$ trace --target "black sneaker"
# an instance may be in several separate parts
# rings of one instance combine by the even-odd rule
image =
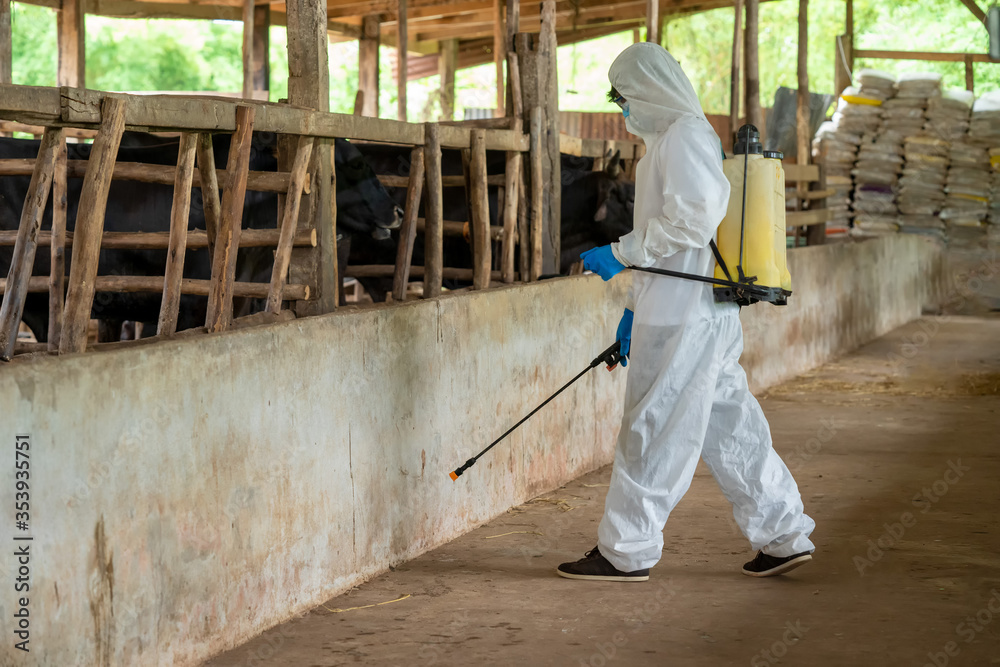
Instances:
[[[743,565],[742,574],[754,577],[764,577],[780,575],[799,567],[812,559],[811,552],[804,552],[786,557],[776,557],[765,554],[763,551],[759,551],[753,560]]]
[[[628,572],[618,571],[600,552],[596,545],[595,548],[587,552],[583,558],[575,562],[560,564],[557,569],[557,574],[566,578],[599,581],[647,581],[649,577],[649,570],[645,569]]]

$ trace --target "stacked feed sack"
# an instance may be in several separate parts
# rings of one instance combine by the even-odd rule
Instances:
[[[899,221],[902,232],[923,234],[944,239],[945,225],[937,215],[945,204],[945,189],[949,160],[949,142],[930,136],[919,135],[906,137],[904,145],[904,170],[897,187],[897,204],[900,212]]]
[[[993,182],[988,149],[974,141],[971,133],[966,142],[953,142],[950,146],[950,162],[945,189],[947,197],[940,215],[947,225],[949,240],[954,245],[977,244],[984,235],[983,224],[988,212]]]
[[[893,98],[895,80],[891,75],[873,70],[862,70],[858,75],[862,86],[856,95],[845,95],[844,99],[849,102],[865,104],[867,100],[878,100],[879,105],[870,105],[878,110],[877,122],[868,121],[852,172],[854,183],[854,193],[852,207],[854,213],[852,235],[862,237],[892,233],[898,230],[897,218],[898,214],[894,190],[903,162],[903,151],[899,137],[886,133],[886,119],[884,115],[887,103]]]
[[[942,96],[929,99],[926,112],[927,122],[924,129],[927,135],[951,142],[964,140],[969,128],[970,115],[974,97],[973,92],[962,90],[952,90],[943,92]]]
[[[851,174],[856,159],[858,147],[861,141],[861,135],[839,129],[834,122],[828,121],[820,125],[813,143],[813,157],[815,163],[823,166],[827,188],[835,192],[825,200],[831,216],[826,229],[838,228],[846,233],[850,220],[850,208],[853,185]]]
[[[1000,148],[994,148],[989,151],[991,165],[993,169],[992,178],[992,188],[990,200],[986,231],[987,235],[987,241],[991,244],[995,244],[1000,243]]]
[[[906,137],[919,135],[926,124],[926,111],[929,105],[929,100],[940,98],[940,75],[935,73],[910,73],[901,75],[897,80],[894,97],[885,103],[883,115],[883,133],[891,135],[902,144]]]
[[[992,169],[992,187],[988,209],[986,232],[987,242],[1000,242],[1000,175],[998,171],[1000,167],[1000,91],[983,94],[974,104],[969,132],[969,141],[987,149]]]

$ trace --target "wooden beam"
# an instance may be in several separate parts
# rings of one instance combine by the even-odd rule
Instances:
[[[36,240],[48,199],[59,150],[65,144],[61,129],[49,128],[45,133],[40,144],[35,167],[22,208],[17,239],[11,258],[7,281],[12,288],[5,292],[0,307],[0,360],[9,361],[13,356],[29,282],[32,272],[37,245]]]
[[[246,180],[249,164],[252,133],[255,113],[253,106],[239,106],[237,110],[237,129],[233,136],[229,154],[227,169],[228,173],[222,196],[221,216],[212,263],[211,284],[206,321],[208,332],[219,332],[227,329],[233,317],[233,288],[242,222],[246,188]],[[74,262],[76,250],[74,246]]]
[[[646,5],[646,41],[659,44],[660,42],[660,23],[659,0],[647,0]]]
[[[362,35],[359,41],[359,88],[363,93],[362,116],[378,117],[379,113],[378,99],[379,95],[379,54],[380,32],[379,19],[378,15],[368,15],[363,18],[362,29]]]
[[[157,335],[168,335],[176,332],[181,295],[180,291],[186,251],[192,187],[198,139],[198,135],[193,133],[183,133],[180,138],[178,157],[174,184],[170,223],[169,242],[163,285],[163,290],[157,328]]]
[[[0,0],[0,83],[8,84],[12,82],[12,50],[11,11],[10,0]]]
[[[744,9],[743,0],[735,0],[734,10],[734,30],[732,46],[731,76],[730,89],[730,108],[729,121],[730,136],[723,138],[724,146],[732,144],[734,135],[740,118],[741,64],[742,55],[741,50],[743,35],[743,25]]]
[[[59,349],[60,353],[84,352],[86,348],[89,323],[93,301],[108,193],[111,183],[114,164],[125,125],[125,100],[108,97],[104,99],[101,108],[101,128],[92,148],[78,206],[71,266],[63,319],[63,329]]]
[[[521,152],[506,152],[505,177],[505,183],[504,187],[505,199],[502,211],[501,275],[502,281],[506,283],[512,283],[515,278],[515,241],[517,230],[519,197],[519,188],[522,180],[520,175],[522,156]],[[526,243],[527,239],[521,241]]]
[[[83,0],[62,0],[61,8],[57,13],[57,31],[58,53],[57,86],[85,87],[85,40],[84,7]]]
[[[401,302],[406,301],[406,293],[416,236],[419,210],[425,176],[424,153],[424,148],[419,146],[412,149],[410,154],[409,181],[406,197],[404,219],[401,227],[397,251],[392,293],[394,301]]]
[[[270,45],[269,34],[271,23],[271,14],[270,5],[254,5],[253,16],[254,27],[253,32],[253,83],[252,87],[254,99],[267,100],[269,96],[270,84],[270,73],[269,50]]]
[[[504,14],[503,0],[493,0],[493,17],[494,21],[493,32],[493,45],[492,52],[496,75],[496,102],[494,116],[499,117],[504,117],[506,113],[505,95],[504,64],[506,53],[505,43],[506,39],[506,32],[504,24]]]
[[[746,111],[747,121],[759,129],[762,139],[764,135],[763,116],[760,101],[760,87],[758,61],[759,0],[746,0],[746,18],[745,41],[746,67]]]
[[[441,162],[441,150],[438,124],[426,124],[424,151],[425,173],[427,195],[425,207],[426,224],[425,235],[425,264],[427,271],[424,281],[424,298],[439,296],[442,288],[443,250],[443,200]]]
[[[169,232],[105,232],[102,236],[102,250],[117,249],[140,250],[166,250],[169,246]],[[241,233],[240,248],[260,247],[274,248],[278,245],[280,229],[246,229]],[[190,250],[211,248],[206,230],[189,230],[187,234],[186,248]],[[317,247],[317,231],[307,229],[296,232],[293,243],[295,247]],[[0,247],[8,247],[15,244],[17,231],[9,230],[0,231]],[[56,244],[62,247],[71,247],[73,243],[73,233],[68,233],[64,230],[56,235]],[[36,244],[41,247],[52,246],[53,232],[41,230],[36,239]],[[53,194],[57,195],[55,183],[58,179],[58,171],[53,183]]]
[[[979,21],[985,24],[986,20],[986,13],[978,6],[974,0],[958,0],[967,8],[968,8],[975,18]]]
[[[254,81],[254,13],[255,0],[243,0],[242,23],[242,73],[243,77],[242,96],[246,99],[253,99]]]
[[[964,63],[965,67],[965,77],[966,89],[971,92],[974,92],[974,70],[972,56],[966,56]]]
[[[981,63],[992,62],[987,54],[949,53],[906,51],[876,50],[854,50],[854,58],[866,58],[900,60],[910,60],[934,62],[965,62],[966,58],[971,57],[972,61]]]
[[[314,137],[300,136],[298,142],[291,172],[291,184],[284,203],[284,208],[281,219],[279,240],[276,247],[268,296],[265,308],[267,312],[276,313],[280,312],[284,288],[288,281],[288,272],[299,219],[299,210],[303,192],[307,179],[307,171],[312,155]]]
[[[450,39],[441,42],[439,56],[440,94],[441,120],[454,120],[455,86],[455,76],[459,43],[458,39]]]
[[[94,277],[95,292],[131,293],[138,292],[161,293],[163,288],[163,277],[157,276],[108,275]],[[267,297],[269,290],[269,283],[247,282],[234,282],[233,287],[233,297],[263,299]],[[199,296],[211,296],[211,280],[193,279],[183,278],[180,293]],[[310,300],[314,295],[308,285],[294,284],[286,284],[283,296],[283,300]],[[36,276],[29,280],[28,293],[46,292],[48,288],[48,276]],[[6,279],[0,279],[0,293],[5,292],[7,285]]]

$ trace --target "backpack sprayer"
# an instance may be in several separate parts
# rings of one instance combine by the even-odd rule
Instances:
[[[709,242],[717,264],[713,278],[655,268],[629,267],[634,270],[713,284],[715,301],[720,302],[735,302],[743,306],[763,301],[778,305],[787,305],[787,299],[791,294],[791,281],[786,261],[784,179],[780,152],[763,150],[757,128],[746,123],[737,132],[733,158],[723,160],[723,170],[732,188],[726,214],[718,229],[718,243]],[[736,269],[735,281],[728,267],[734,265]]]
[[[726,214],[718,229],[718,242],[709,242],[718,266],[713,277],[655,268],[629,267],[633,270],[711,284],[716,302],[734,302],[742,306],[764,301],[777,305],[786,305],[791,292],[791,281],[786,262],[784,182],[781,152],[763,151],[758,129],[746,123],[737,132],[733,158],[727,159],[723,153],[723,170],[731,185],[731,194]],[[610,372],[621,360],[620,342],[616,342],[596,358],[581,372],[478,454],[449,474],[454,481],[471,467],[486,453],[561,393],[591,370],[604,362]],[[730,263],[736,266],[736,281],[729,270]]]

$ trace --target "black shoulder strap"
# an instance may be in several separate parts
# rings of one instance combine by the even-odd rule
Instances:
[[[733,281],[731,274],[714,240],[710,240],[710,247],[718,264],[722,269],[727,279],[731,282]]]

